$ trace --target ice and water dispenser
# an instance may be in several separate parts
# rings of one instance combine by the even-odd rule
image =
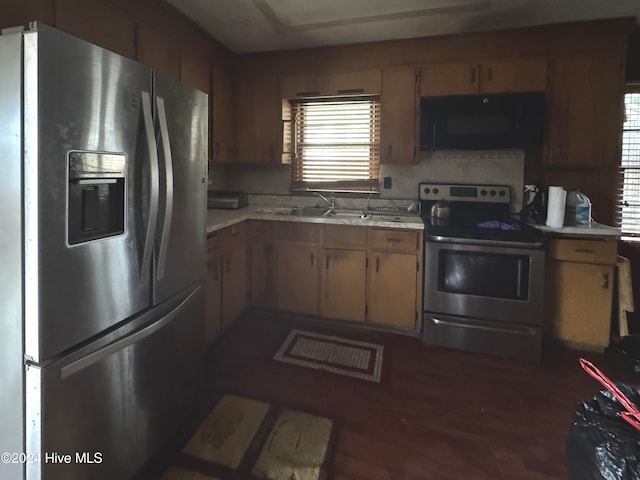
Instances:
[[[72,245],[117,235],[124,233],[126,203],[125,198],[125,185],[126,159],[125,154],[71,151],[68,155],[68,244]]]

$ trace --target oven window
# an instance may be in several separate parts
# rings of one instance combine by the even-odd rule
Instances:
[[[491,254],[478,252],[465,252],[441,250],[439,258],[438,290],[442,292],[518,300],[528,300],[529,264],[529,257],[525,255]]]

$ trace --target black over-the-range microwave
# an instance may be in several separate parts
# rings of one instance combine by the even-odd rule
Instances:
[[[524,149],[542,145],[544,133],[545,105],[545,97],[543,92],[515,93],[460,95],[421,98],[420,111],[420,150],[475,149]]]

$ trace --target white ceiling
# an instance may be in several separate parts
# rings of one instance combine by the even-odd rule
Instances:
[[[640,0],[335,0],[166,0],[231,50],[240,53],[356,43],[518,27],[606,18],[633,16],[640,17]]]

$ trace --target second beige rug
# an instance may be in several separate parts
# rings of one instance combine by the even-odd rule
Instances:
[[[334,435],[334,421],[328,418],[303,412],[275,406],[269,403],[235,395],[226,394],[222,397],[185,446],[171,466],[165,473],[162,480],[210,480],[247,479],[290,480],[322,480],[326,478],[330,449]]]

